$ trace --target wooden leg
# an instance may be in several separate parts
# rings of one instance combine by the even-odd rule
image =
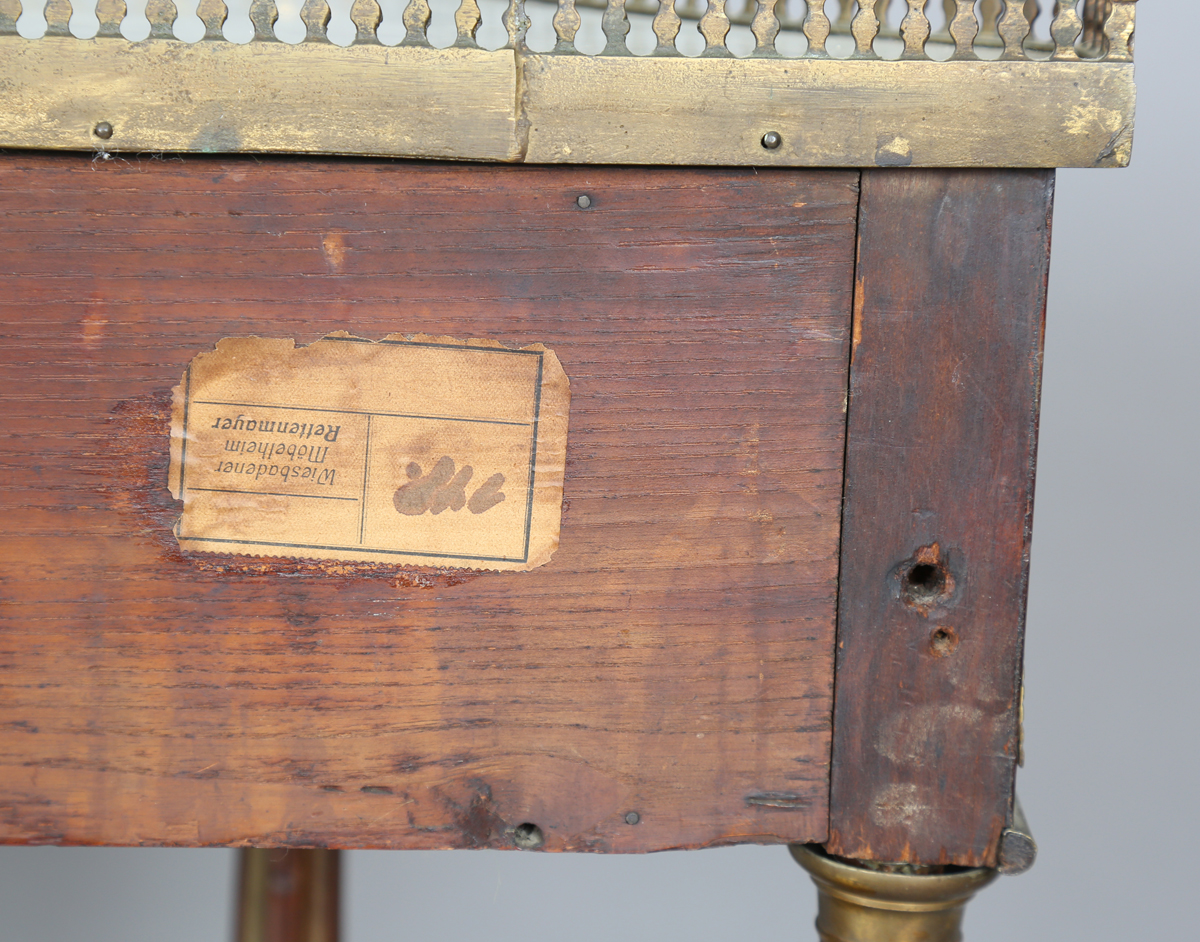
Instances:
[[[791,845],[792,855],[810,874],[818,888],[818,913],[816,924],[820,942],[962,942],[961,926],[965,907],[975,893],[996,878],[998,871],[986,868],[928,867],[874,865],[867,867],[829,856],[816,845]]]
[[[340,851],[324,849],[271,849],[243,848],[240,854],[239,897],[236,933],[236,942],[338,942],[339,927]]]

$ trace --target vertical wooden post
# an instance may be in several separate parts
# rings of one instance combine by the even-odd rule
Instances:
[[[236,935],[237,942],[339,942],[340,851],[324,849],[273,849],[243,848],[240,854],[239,896]]]
[[[850,859],[995,867],[1000,836],[1011,820],[1014,773],[1018,758],[1018,715],[1053,176],[1053,171],[881,170],[862,173],[847,442],[831,785],[830,852]]]

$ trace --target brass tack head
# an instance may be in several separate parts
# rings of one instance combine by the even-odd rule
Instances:
[[[768,131],[763,136],[761,140],[762,146],[766,149],[773,150],[778,148],[782,142],[782,137],[778,131]]]
[[[576,203],[579,208],[586,209],[590,208],[592,204],[592,200],[590,196],[585,194],[577,196]]]
[[[93,132],[95,136],[103,140],[107,140],[111,138],[113,133],[113,126],[107,121],[101,121],[94,127]]]
[[[638,812],[634,811],[627,812],[624,817],[625,822],[630,825],[637,825],[640,821],[640,816]]]

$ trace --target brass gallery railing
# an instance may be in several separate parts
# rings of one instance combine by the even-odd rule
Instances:
[[[254,40],[241,44],[225,39],[226,6],[218,0],[200,0],[204,37],[191,44],[173,36],[177,10],[168,0],[149,0],[150,35],[137,43],[121,36],[124,0],[98,0],[99,30],[91,40],[70,35],[68,0],[48,0],[45,36],[34,40],[17,35],[20,0],[0,0],[0,107],[7,118],[3,146],[129,152],[275,152],[380,155],[517,162],[793,166],[1123,166],[1128,162],[1133,128],[1133,0],[1085,0],[1055,4],[1047,41],[1030,38],[1035,3],[963,0],[939,0],[945,26],[934,33],[924,0],[886,0],[863,6],[812,0],[789,7],[781,0],[708,0],[701,11],[695,0],[559,0],[552,19],[556,43],[545,52],[529,49],[525,3],[511,0],[502,18],[508,41],[501,49],[484,49],[475,41],[482,17],[477,0],[461,0],[454,17],[458,35],[446,49],[431,45],[429,0],[409,0],[402,13],[403,41],[391,47],[378,41],[382,13],[374,0],[356,0],[350,13],[357,35],[348,47],[330,43],[326,0],[309,0],[300,11],[307,37],[294,45],[280,41],[273,32],[278,13],[271,0],[251,3]],[[574,43],[582,20],[577,5],[602,3],[603,50],[582,55]],[[632,55],[627,43],[631,13],[651,14],[656,47],[647,55]],[[677,44],[682,22],[692,13],[705,46],[698,56],[681,55]],[[739,58],[726,46],[732,20],[749,25],[754,50]],[[798,28],[807,44],[799,55],[782,55],[775,40],[787,28]],[[841,58],[830,53],[837,33],[848,33],[853,47]],[[888,39],[889,1],[904,12]],[[879,55],[890,42],[896,58]]]

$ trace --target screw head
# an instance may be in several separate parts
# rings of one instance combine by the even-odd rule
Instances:
[[[634,811],[627,812],[624,817],[625,822],[630,825],[637,825],[640,821],[640,816],[638,812]]]
[[[93,132],[95,136],[103,140],[107,140],[111,138],[113,134],[113,127],[111,123],[107,121],[101,121],[94,127]]]
[[[585,194],[577,196],[576,202],[577,206],[582,209],[589,209],[592,205],[592,201],[591,197]]]
[[[776,131],[768,131],[762,136],[761,143],[765,149],[772,150],[779,148],[782,142],[782,137],[780,133]]]

